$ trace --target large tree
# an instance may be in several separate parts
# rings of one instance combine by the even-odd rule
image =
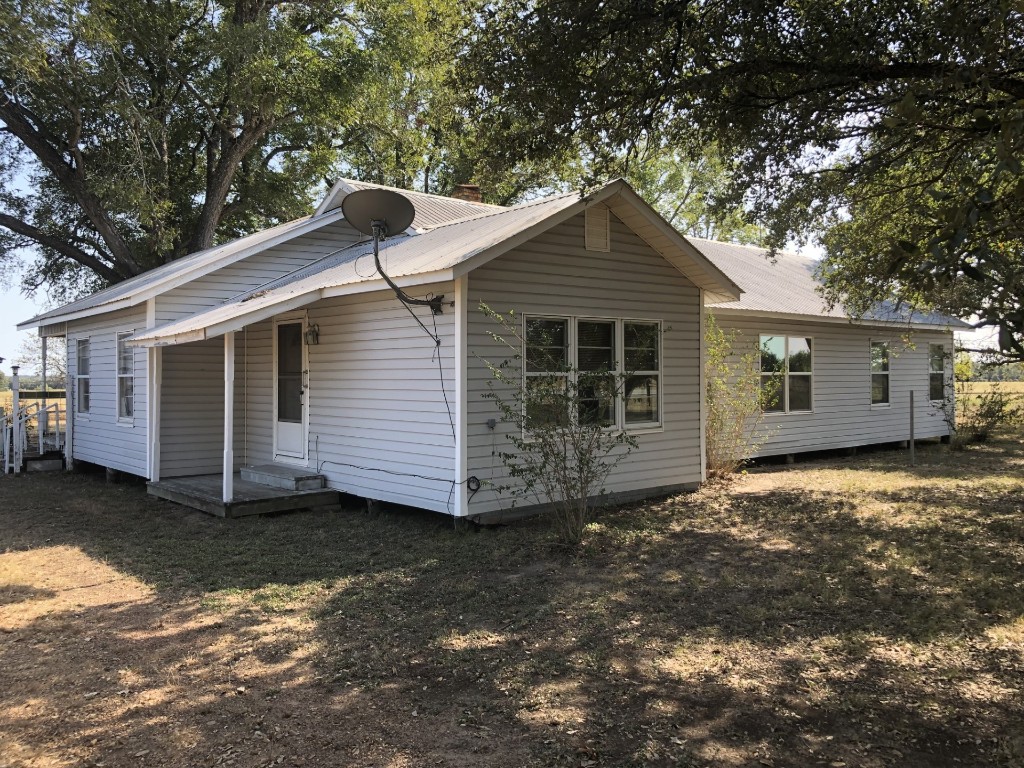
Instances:
[[[1002,0],[882,0],[868,4],[857,0],[711,3],[704,0],[497,0],[480,17],[466,67],[482,98],[484,123],[505,134],[503,153],[539,159],[579,140],[611,161],[624,149],[660,140],[697,159],[710,144],[733,163],[732,182],[714,201],[723,211],[742,205],[750,218],[764,225],[772,246],[821,232],[829,254],[825,269],[830,294],[856,312],[893,295],[910,303],[980,316],[983,323],[999,327],[1004,352],[1024,358],[1024,176],[1024,13],[1019,3]]]
[[[38,256],[28,280],[75,292],[124,279],[212,244],[308,212],[314,187],[334,167],[348,130],[369,106],[361,97],[383,58],[402,66],[406,32],[421,29],[430,3],[408,0],[374,2],[250,0],[24,0],[0,3],[0,264],[28,248]]]

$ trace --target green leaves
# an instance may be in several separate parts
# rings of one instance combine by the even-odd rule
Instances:
[[[745,220],[760,226],[769,246],[818,235],[830,249],[830,297],[861,309],[886,298],[988,318],[1024,338],[1010,311],[1021,302],[1017,269],[1024,240],[1024,80],[1024,12],[1019,3],[889,0],[873,3],[661,3],[655,8],[625,0],[587,0],[577,3],[540,0],[534,3],[497,2],[478,27],[466,61],[474,68],[488,122],[506,132],[504,152],[538,160],[582,141],[597,160],[593,176],[618,175],[637,147],[666,146],[669,154],[695,164],[711,146],[730,165],[726,188],[706,199],[714,218],[742,209]],[[1009,259],[997,282],[963,288],[955,278],[966,256],[999,251]]]

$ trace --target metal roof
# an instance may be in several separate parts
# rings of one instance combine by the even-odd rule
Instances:
[[[344,220],[339,207],[343,198],[353,191],[375,188],[392,189],[385,186],[345,179],[337,182],[314,214],[269,228],[187,256],[126,280],[59,308],[42,313],[20,324],[20,330],[54,322],[92,315],[136,305],[163,292],[245,258],[250,255],[316,230],[328,224]],[[416,216],[411,227],[421,230],[483,213],[505,210],[501,207],[403,190],[395,190],[410,198],[416,207]]]
[[[416,216],[411,227],[418,229],[428,228],[444,222],[465,218],[487,210],[502,210],[503,207],[426,193],[400,189],[373,183],[342,179],[335,184],[317,209],[316,215],[321,215],[339,208],[344,197],[355,191],[370,189],[385,189],[397,192],[410,199],[416,210]]]
[[[789,252],[777,252],[775,259],[771,258],[768,250],[751,246],[733,244],[699,238],[687,239],[745,290],[739,300],[713,303],[708,304],[716,310],[807,316],[848,321],[852,319],[842,306],[828,307],[819,290],[821,283],[817,275],[818,261],[805,256]],[[960,320],[935,312],[912,311],[908,308],[887,303],[878,306],[862,318],[857,318],[861,323],[904,324],[964,328],[971,327]]]
[[[665,241],[654,247],[698,285],[722,297],[738,297],[740,292],[732,282],[652,211],[623,181],[613,182],[583,199],[575,191],[508,208],[491,207],[470,217],[388,239],[381,246],[381,261],[385,272],[399,284],[412,285],[451,280],[598,202],[606,202],[613,211],[640,210],[663,225],[653,229]],[[372,262],[372,242],[361,242],[310,264],[255,291],[242,294],[214,308],[170,324],[136,334],[131,340],[146,345],[179,343],[213,336],[240,328],[294,306],[302,306],[325,296],[384,289],[385,285]]]
[[[343,219],[339,211],[322,217],[308,216],[272,227],[187,256],[118,283],[74,302],[36,316],[18,325],[20,330],[54,322],[58,319],[65,320],[136,305],[153,296],[258,252]]]

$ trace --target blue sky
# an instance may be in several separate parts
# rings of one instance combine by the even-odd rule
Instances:
[[[36,331],[17,332],[16,327],[17,323],[28,319],[40,311],[43,296],[39,297],[39,303],[22,295],[20,291],[20,275],[7,274],[5,278],[6,286],[0,286],[0,357],[6,358],[0,365],[0,369],[9,374],[11,362],[25,338],[33,335]]]

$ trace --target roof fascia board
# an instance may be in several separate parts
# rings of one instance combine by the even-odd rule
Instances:
[[[706,286],[700,286],[706,290],[714,290],[717,295],[733,296],[733,300],[739,300],[743,290],[709,259],[676,230],[639,195],[627,184],[623,183],[618,194],[632,204],[651,224],[655,226],[690,258],[720,282],[719,290]]]
[[[294,296],[284,301],[275,302],[193,331],[167,335],[160,334],[159,328],[141,333],[126,340],[130,346],[143,347],[166,346],[213,338],[228,332],[240,330],[246,326],[312,303],[320,298],[321,291],[317,290]]]
[[[332,210],[337,206],[340,210],[340,205],[332,205],[330,209],[327,207],[335,198],[338,192],[344,191],[346,195],[351,193],[356,190],[349,184],[347,180],[341,179],[330,190],[316,209],[313,215],[315,217],[321,216],[328,210]]]
[[[141,333],[127,340],[130,345],[139,347],[166,346],[217,337],[227,332],[240,330],[247,325],[267,319],[281,313],[300,308],[323,298],[375,292],[390,289],[383,279],[367,282],[361,282],[310,291],[276,302],[272,302],[252,311],[244,312],[199,330],[166,336],[160,334],[158,329]],[[451,269],[394,278],[394,282],[401,287],[412,287],[454,280]]]
[[[770,320],[791,320],[789,321],[848,325],[854,327],[894,328],[926,330],[949,331],[959,330],[957,326],[942,324],[877,320],[870,320],[791,313],[772,312],[765,310],[726,308],[718,308],[713,305],[707,305],[708,311],[717,316],[738,317],[763,317]],[[964,329],[971,327],[965,324]]]
[[[323,298],[327,298],[375,292],[390,289],[386,282],[382,279],[377,280],[356,282],[325,288],[321,291]],[[453,281],[457,276],[452,268],[411,275],[392,277],[392,281],[401,288]]]
[[[302,225],[269,239],[227,254],[213,263],[194,267],[164,280],[159,280],[154,284],[128,296],[65,315],[59,314],[50,316],[38,321],[34,318],[17,326],[18,330],[25,330],[43,325],[102,314],[119,308],[134,306],[224,267],[229,266],[262,251],[275,247],[295,238],[312,232],[325,225],[343,220],[343,214],[339,209],[336,213],[318,218],[314,216],[310,218]]]
[[[133,305],[129,297],[125,297],[94,307],[66,314],[43,318],[36,318],[20,323],[16,327],[17,331],[22,331],[43,326],[55,325],[89,317],[96,315],[132,307]]]

